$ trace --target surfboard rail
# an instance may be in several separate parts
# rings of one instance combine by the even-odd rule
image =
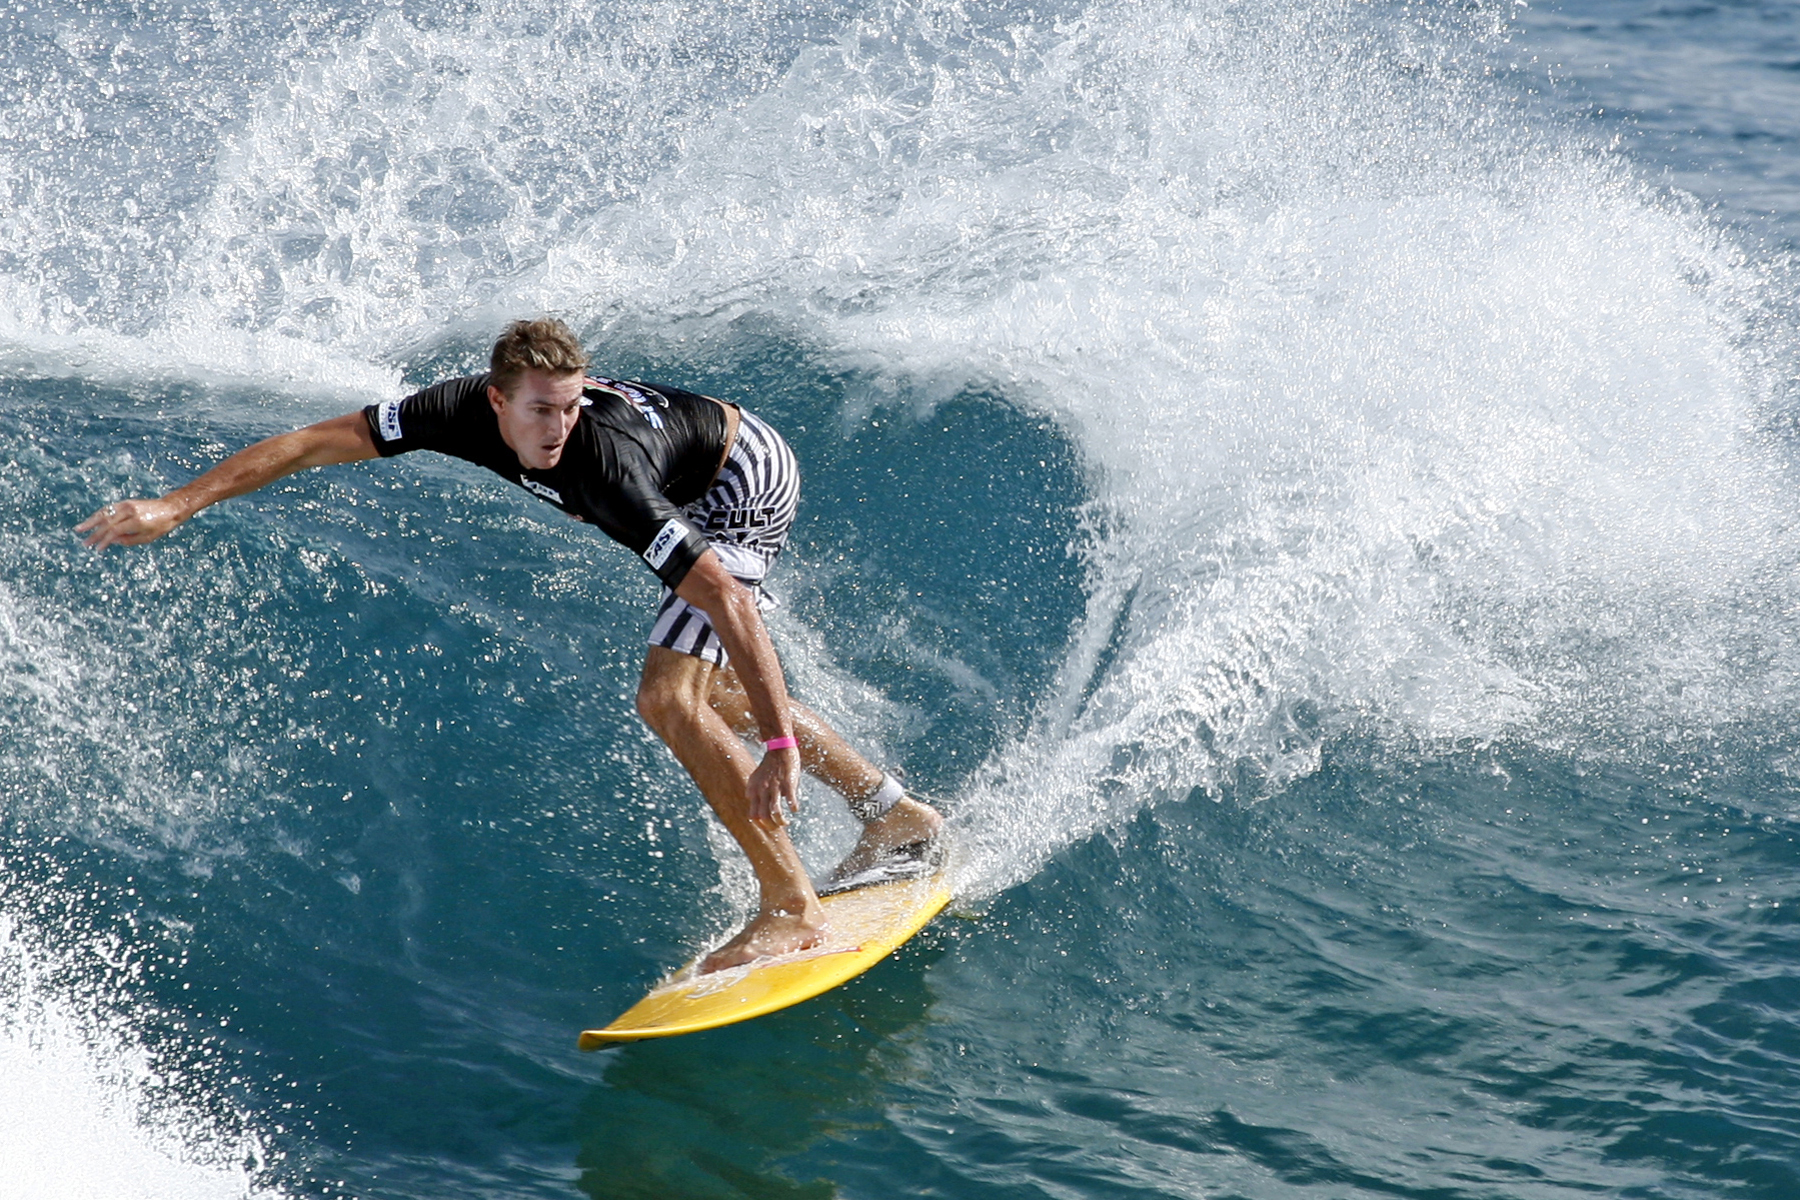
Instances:
[[[645,997],[605,1027],[580,1032],[578,1047],[588,1052],[613,1044],[698,1032],[766,1015],[812,998],[865,972],[918,932],[949,904],[952,896],[942,872],[924,878],[883,883],[823,897],[827,926],[826,940],[816,947],[703,975],[697,973],[698,957],[656,986]]]

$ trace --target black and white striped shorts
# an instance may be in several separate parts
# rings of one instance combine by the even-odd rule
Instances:
[[[730,573],[755,592],[761,609],[773,608],[777,602],[762,588],[763,579],[783,548],[795,516],[800,490],[800,475],[794,453],[779,433],[762,420],[741,410],[737,434],[725,462],[707,493],[682,511],[696,525]],[[666,588],[649,639],[649,643],[725,666],[728,657],[707,615]]]

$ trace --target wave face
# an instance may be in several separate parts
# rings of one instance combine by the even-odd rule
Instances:
[[[1783,14],[1205,1],[1083,5],[627,3],[589,10],[522,0],[318,10],[48,3],[7,14],[0,93],[0,446],[0,797],[0,1158],[33,1196],[1075,1196],[1788,1197],[1797,1191],[1795,831],[1800,811],[1800,507],[1794,499],[1792,269],[1782,242],[1800,202],[1765,166],[1800,134]],[[959,913],[867,978],[811,1004],[734,1030],[579,1058],[572,1037],[744,916],[752,882],[681,772],[630,712],[654,582],[626,555],[466,465],[419,456],[300,476],[210,511],[155,547],[91,556],[68,529],[109,497],[159,493],[247,442],[475,366],[504,318],[547,310],[569,318],[607,370],[740,399],[789,434],[808,488],[773,627],[798,692],[959,817]],[[1776,104],[1707,103],[1687,53],[1739,62]],[[854,834],[839,804],[816,791],[797,836],[819,868]],[[1717,122],[1658,127],[1657,87]]]

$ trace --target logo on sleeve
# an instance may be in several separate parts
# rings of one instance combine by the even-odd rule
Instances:
[[[585,387],[605,392],[624,400],[640,416],[658,431],[664,427],[664,420],[660,410],[669,407],[669,399],[659,394],[650,392],[620,381],[597,377],[586,377],[583,381]]]
[[[384,441],[391,442],[399,440],[403,437],[400,418],[400,400],[391,400],[381,403],[377,412],[379,433]]]
[[[685,528],[679,519],[671,518],[660,530],[642,556],[653,569],[661,569],[677,546],[681,544],[685,535]]]

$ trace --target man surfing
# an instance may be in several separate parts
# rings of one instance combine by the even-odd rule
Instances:
[[[823,938],[823,910],[784,826],[797,810],[802,768],[838,791],[864,826],[857,846],[832,874],[835,882],[906,861],[938,835],[944,818],[862,757],[818,715],[792,699],[761,615],[764,577],[784,546],[798,503],[799,475],[792,451],[774,428],[738,406],[683,390],[587,376],[588,358],[571,331],[559,320],[513,321],[493,347],[488,373],[445,381],[419,392],[258,442],[156,500],[130,499],[108,504],[76,527],[91,548],[150,543],[213,503],[250,492],[300,470],[430,449],[482,465],[602,532],[642,557],[664,585],[636,697],[638,713],[673,752],[747,856],[759,881],[759,910],[745,928],[702,962],[705,972],[812,947]],[[740,738],[755,734],[766,750],[757,764]]]

